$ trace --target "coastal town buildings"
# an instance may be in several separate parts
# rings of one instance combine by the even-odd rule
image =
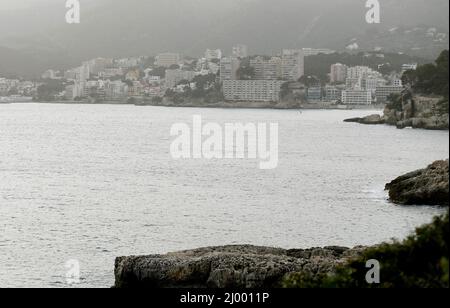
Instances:
[[[275,80],[223,80],[223,92],[224,96],[227,101],[239,101],[262,102],[278,102],[280,99],[280,93],[283,82]]]
[[[347,75],[347,71],[348,67],[345,65],[340,63],[336,63],[336,64],[331,65],[330,70],[330,82],[333,83],[343,83],[346,81]]]
[[[7,97],[11,96],[18,97],[31,97],[35,96],[37,92],[37,88],[39,87],[40,83],[29,81],[16,79],[0,78],[0,97]]]
[[[348,67],[347,70],[347,78],[364,78],[370,76],[379,75],[379,73],[375,71],[371,68],[366,66],[354,66],[352,67]]]
[[[411,63],[407,64],[403,64],[402,67],[402,74],[407,71],[410,70],[416,70],[418,66],[418,64],[416,63]]]
[[[213,49],[207,49],[205,53],[205,58],[207,61],[220,60],[222,57],[222,51],[219,49],[211,50]]]
[[[321,54],[325,54],[326,55],[335,53],[337,51],[325,48],[303,48],[302,50],[305,57],[309,56],[313,56]]]
[[[372,104],[372,95],[371,91],[367,90],[359,89],[349,89],[342,91],[342,98],[341,100],[343,104],[348,105],[368,105]]]
[[[283,49],[276,55],[249,56],[247,45],[237,45],[233,47],[231,56],[224,57],[221,49],[207,49],[200,58],[190,57],[183,57],[178,53],[162,53],[154,57],[129,57],[116,59],[99,57],[82,62],[80,66],[66,70],[62,73],[50,69],[44,72],[42,77],[49,81],[53,78],[64,90],[54,94],[55,99],[78,100],[126,100],[131,97],[139,99],[168,97],[178,99],[192,95],[203,98],[207,96],[211,100],[275,102],[280,100],[281,91],[284,99],[301,102],[359,105],[368,105],[374,102],[384,103],[391,94],[399,94],[403,89],[400,71],[384,76],[376,69],[363,65],[351,66],[341,63],[335,63],[330,66],[329,79],[312,75],[302,78],[305,74],[305,58],[322,54],[332,54],[334,50],[309,48]],[[20,81],[9,80],[6,84],[4,77],[0,82],[0,95],[11,95],[36,93],[38,85],[32,83],[25,86],[16,86]],[[414,64],[404,64],[402,69],[413,69],[418,66]]]
[[[325,99],[329,102],[336,102],[341,100],[342,96],[342,91],[343,91],[342,87],[333,86],[327,85],[325,88],[324,93],[325,91]]]
[[[383,86],[378,86],[376,89],[376,99],[377,103],[385,103],[390,95],[395,94],[400,94],[404,90],[404,86],[394,85],[387,85]]]
[[[237,58],[229,57],[225,57],[227,58],[222,58],[220,62],[220,79],[221,81],[230,80],[235,80],[238,78],[237,74],[240,67],[240,60]]]
[[[196,75],[197,74],[193,71],[185,71],[178,69],[174,69],[176,70],[166,70],[165,82],[165,86],[168,88],[172,88],[182,81],[192,81]]]
[[[249,61],[250,65],[254,70],[255,76],[253,77],[257,80],[276,80],[282,78],[282,62],[281,58],[277,57],[273,57],[269,59],[265,59],[264,57],[257,57]]]
[[[289,49],[285,49],[282,51],[281,62],[281,72],[283,80],[292,81],[296,81],[300,79],[304,74],[304,55],[302,50]]]
[[[129,57],[127,58],[123,58],[115,60],[114,66],[117,67],[119,67],[125,69],[133,68],[139,65],[139,64],[142,59],[143,58],[133,57]]]
[[[322,89],[320,85],[318,86],[313,86],[308,88],[307,91],[307,98],[308,102],[317,102],[322,100]]]
[[[156,55],[156,60],[155,65],[161,67],[169,68],[174,65],[179,65],[181,58],[180,54],[176,53],[162,53],[157,56]]]

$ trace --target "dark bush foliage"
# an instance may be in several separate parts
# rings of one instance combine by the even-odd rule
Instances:
[[[338,268],[334,274],[327,276],[310,276],[299,274],[293,274],[287,277],[284,282],[284,287],[313,288],[449,288],[449,252],[448,248],[449,232],[449,213],[443,217],[435,218],[433,223],[417,229],[416,233],[402,242],[387,243],[368,249],[359,257]],[[378,260],[381,266],[381,284],[368,284],[365,277],[367,273],[366,262],[373,259]]]

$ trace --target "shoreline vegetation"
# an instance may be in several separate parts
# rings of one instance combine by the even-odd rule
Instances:
[[[449,213],[440,217],[436,217],[431,224],[418,228],[415,233],[403,241],[395,241],[374,246],[349,248],[332,246],[323,248],[299,249],[288,250],[276,248],[250,246],[250,245],[211,247],[160,255],[117,257],[115,263],[115,288],[274,288],[449,288],[449,252],[448,248],[449,228]],[[386,185],[392,201],[404,205],[429,204],[448,207],[449,179],[449,160],[436,162],[424,169],[416,171],[400,177]],[[367,269],[365,264],[369,260],[378,260],[382,263],[380,284],[368,284],[366,280]],[[405,200],[397,196],[415,196]]]

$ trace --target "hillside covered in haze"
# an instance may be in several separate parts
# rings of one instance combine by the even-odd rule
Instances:
[[[5,11],[5,1],[0,7],[0,72],[25,74],[30,75],[39,74],[47,67],[61,68],[70,67],[84,59],[100,56],[112,56],[152,55],[166,51],[178,51],[187,55],[198,56],[207,48],[222,48],[227,54],[235,43],[246,43],[254,54],[273,54],[284,48],[320,47],[344,51],[348,45],[359,47],[353,51],[378,49],[388,52],[401,52],[430,59],[434,58],[444,49],[448,48],[448,12],[449,2],[445,0],[380,0],[382,8],[382,24],[370,25],[365,22],[365,1],[359,0],[226,0],[100,0],[82,1],[81,25],[67,25],[64,20],[65,10],[64,1],[50,0],[35,1],[29,0],[31,5]]]

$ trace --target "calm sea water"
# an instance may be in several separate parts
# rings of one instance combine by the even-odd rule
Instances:
[[[449,158],[449,133],[419,130],[400,130],[386,126],[366,126],[344,123],[342,119],[374,113],[370,111],[306,111],[301,114],[297,111],[194,109],[101,105],[62,105],[15,104],[0,106],[0,287],[67,287],[65,262],[71,259],[79,260],[82,280],[79,287],[110,287],[113,283],[114,257],[123,255],[152,254],[213,245],[248,244],[295,248],[332,245],[354,246],[375,244],[392,238],[403,239],[416,227],[429,221],[444,210],[430,207],[403,207],[390,204],[383,190],[385,183],[404,173],[426,166],[434,160]],[[262,171],[255,160],[200,160],[174,161],[170,155],[170,126],[176,122],[191,122],[194,114],[201,114],[204,121],[227,122],[279,122],[280,163],[278,169]]]

